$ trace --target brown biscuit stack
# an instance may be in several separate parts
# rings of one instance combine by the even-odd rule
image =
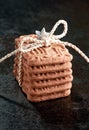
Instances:
[[[22,90],[26,93],[28,100],[35,102],[47,100],[63,97],[67,96],[70,94],[71,90],[73,77],[72,75],[72,71],[71,67],[72,67],[71,61],[73,57],[72,56],[65,47],[61,44],[55,44],[55,43],[48,47],[42,47],[26,53],[23,53],[22,68]],[[19,53],[18,53],[15,58],[14,71],[16,78],[18,81],[18,76],[17,72],[18,68],[18,61]],[[15,40],[16,46],[17,49],[18,47],[18,45],[21,40],[21,37]],[[29,35],[29,37],[36,37],[36,35]],[[30,41],[28,41],[23,44],[27,44],[31,42]]]

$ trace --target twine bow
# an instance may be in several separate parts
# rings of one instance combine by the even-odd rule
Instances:
[[[89,58],[76,46],[71,43],[62,41],[60,39],[64,37],[67,34],[68,28],[67,22],[64,20],[59,20],[53,27],[51,31],[49,33],[45,31],[45,29],[44,27],[40,33],[40,31],[36,31],[37,37],[38,38],[33,38],[28,36],[22,37],[22,39],[19,45],[19,48],[9,53],[0,59],[0,63],[2,62],[13,55],[19,52],[20,52],[20,54],[18,58],[19,58],[18,69],[18,80],[19,86],[21,86],[22,80],[22,56],[23,53],[27,53],[27,52],[31,51],[40,47],[46,46],[46,47],[51,45],[53,43],[61,43],[65,46],[68,46],[72,48],[82,56],[86,61],[87,62],[89,63]],[[64,26],[64,30],[62,34],[58,35],[54,35],[54,33],[57,28],[60,24],[63,24]],[[29,40],[33,43],[31,44],[23,45],[24,42],[28,40]]]

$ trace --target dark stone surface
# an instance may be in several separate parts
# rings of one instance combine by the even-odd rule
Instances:
[[[89,130],[89,74],[88,69],[89,71],[89,65],[73,50],[69,48],[70,52],[74,55],[73,66],[73,73],[74,77],[72,91],[71,95],[69,97],[50,101],[46,101],[41,103],[32,103],[27,100],[25,95],[23,94],[16,81],[12,73],[13,65],[13,57],[0,64],[0,130],[57,130]],[[14,48],[14,39],[20,35],[33,33],[37,30],[41,30],[44,25],[47,31],[50,31],[55,22],[59,19],[66,19],[69,25],[69,30],[67,36],[63,40],[71,42],[78,46],[81,50],[85,52],[88,57],[89,55],[89,4],[88,0],[66,0],[68,1],[62,0],[34,0],[0,0],[0,57],[1,57],[15,49]],[[56,32],[56,34],[61,33],[63,28],[59,27]]]

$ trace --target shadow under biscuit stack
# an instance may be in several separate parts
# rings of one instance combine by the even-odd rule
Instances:
[[[22,54],[22,82],[21,86],[23,91],[27,96],[27,99],[33,102],[38,102],[52,99],[64,97],[68,96],[71,92],[72,82],[73,78],[72,73],[72,65],[71,61],[73,57],[66,48],[65,46],[60,43],[56,44],[54,43],[47,47],[41,47],[33,50],[29,52],[25,53]],[[18,79],[18,72],[17,74],[18,68],[18,62],[19,53],[17,53],[15,57],[14,70],[14,76],[15,74],[17,81]],[[20,41],[21,41],[21,37],[20,37],[15,40],[16,49],[17,49]],[[23,43],[26,44],[31,43],[30,39]],[[36,37],[36,35],[29,35],[29,37]],[[24,35],[23,37],[25,37]]]

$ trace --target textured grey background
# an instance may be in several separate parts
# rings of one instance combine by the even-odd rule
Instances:
[[[89,130],[89,74],[88,69],[89,71],[89,65],[73,50],[69,48],[70,52],[74,55],[73,64],[73,73],[74,77],[72,91],[71,95],[69,97],[40,103],[32,103],[26,100],[26,96],[22,92],[17,83],[12,73],[13,67],[13,57],[0,64],[0,130],[57,130]],[[85,52],[88,57],[89,55],[89,4],[88,0],[44,0],[0,0],[0,57],[1,57],[15,49],[14,48],[14,39],[20,35],[33,33],[37,30],[41,30],[44,26],[48,32],[50,31],[55,22],[59,19],[64,19],[68,22],[69,26],[69,30],[67,36],[63,40],[71,42],[78,46],[81,50]],[[62,26],[57,29],[56,34],[58,34],[62,32],[63,27]]]

